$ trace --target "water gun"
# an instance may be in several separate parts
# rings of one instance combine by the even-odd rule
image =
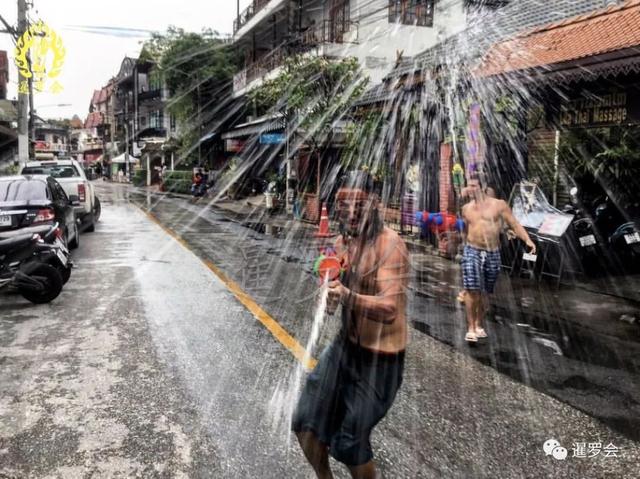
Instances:
[[[321,251],[320,255],[315,261],[313,269],[314,274],[323,282],[327,276],[329,281],[334,281],[342,279],[346,270],[346,262],[344,256],[343,258],[339,258],[334,248],[326,248]]]

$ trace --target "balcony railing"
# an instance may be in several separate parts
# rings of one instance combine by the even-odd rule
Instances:
[[[69,151],[69,146],[64,143],[58,143],[43,141],[35,141],[35,151],[40,152],[50,152],[65,153]]]
[[[255,80],[264,76],[276,68],[283,65],[286,58],[293,55],[305,53],[323,44],[332,43],[358,43],[358,22],[343,22],[339,23],[326,20],[319,27],[307,29],[300,34],[297,41],[295,40],[273,50],[268,54],[259,59],[234,76],[234,92],[241,90]]]
[[[139,101],[144,101],[148,100],[159,99],[161,98],[162,90],[160,89],[154,89],[156,90],[143,91],[138,94],[138,97]]]
[[[254,17],[257,13],[265,7],[271,0],[253,0],[251,4],[234,20],[233,25],[233,31],[234,35],[241,28],[248,23],[250,19]]]

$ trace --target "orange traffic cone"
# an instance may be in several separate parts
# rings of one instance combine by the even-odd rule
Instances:
[[[315,237],[323,238],[327,238],[332,236],[329,230],[329,221],[327,208],[325,203],[323,203],[320,219],[319,227],[318,231],[315,235]]]

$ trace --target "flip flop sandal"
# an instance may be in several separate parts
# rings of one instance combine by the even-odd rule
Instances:
[[[467,332],[465,336],[465,341],[474,343],[478,341],[478,339],[475,333],[469,332]]]
[[[475,330],[476,337],[479,338],[487,338],[487,334],[485,330],[483,328],[479,328]]]

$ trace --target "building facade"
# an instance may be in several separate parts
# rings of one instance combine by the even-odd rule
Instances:
[[[240,96],[264,79],[276,76],[286,57],[295,54],[318,55],[333,58],[356,57],[365,73],[375,85],[394,68],[399,58],[412,56],[462,30],[466,24],[468,12],[468,2],[461,0],[438,2],[434,0],[263,0],[254,0],[234,21],[234,43],[244,57],[246,67],[234,77],[234,95]]]
[[[121,64],[120,70],[113,82],[113,134],[109,146],[114,152],[114,156],[125,152],[141,160],[141,167],[147,170],[149,183],[159,182],[159,172],[164,164],[173,165],[173,151],[170,145],[177,134],[177,126],[174,118],[167,109],[168,93],[166,86],[158,69],[154,63],[148,60],[125,57]]]
[[[69,157],[70,151],[69,128],[51,121],[46,121],[36,116],[35,123],[35,139],[34,148],[36,160],[42,160]]]

